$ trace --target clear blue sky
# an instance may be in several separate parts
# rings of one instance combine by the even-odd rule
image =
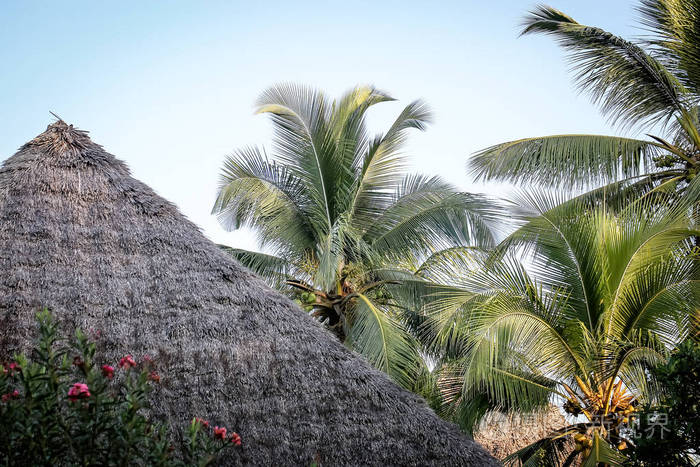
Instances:
[[[188,1],[55,2],[18,0],[0,0],[0,160],[4,160],[52,121],[49,110],[90,133],[93,139],[129,164],[133,174],[173,202],[213,240],[247,249],[256,247],[251,232],[225,233],[211,215],[219,169],[225,155],[238,146],[268,143],[271,131],[266,117],[252,115],[254,101],[263,88],[280,81],[309,83],[336,95],[358,83],[370,83],[389,92],[401,101],[377,106],[369,122],[378,130],[384,129],[401,107],[415,98],[424,98],[435,111],[436,123],[424,134],[415,133],[408,147],[416,171],[441,175],[467,190],[500,193],[501,188],[473,185],[465,170],[465,161],[472,152],[496,143],[522,137],[573,132],[613,133],[586,96],[576,95],[562,54],[549,37],[517,37],[519,20],[535,1],[442,1],[242,2]],[[632,1],[553,0],[549,3],[584,23],[596,25],[628,37],[641,33],[633,28],[637,15]]]

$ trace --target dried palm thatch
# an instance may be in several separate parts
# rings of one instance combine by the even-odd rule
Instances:
[[[124,354],[151,355],[162,376],[155,408],[156,415],[181,426],[196,414],[242,433],[244,446],[225,460],[228,464],[309,465],[313,460],[325,465],[497,465],[496,461],[474,442],[463,436],[455,426],[439,420],[418,397],[401,389],[337,341],[287,299],[279,295],[224,254],[168,202],[156,195],[149,187],[131,177],[125,164],[91,141],[87,134],[59,120],[3,163],[0,176],[0,359],[27,348],[33,337],[34,314],[40,307],[49,307],[64,328],[100,329],[102,356],[112,362]]]
[[[486,416],[479,425],[474,438],[492,454],[498,459],[502,459],[528,445],[549,435],[553,432],[567,425],[567,421],[556,406],[551,405],[549,409],[537,413],[522,415],[512,414],[492,413]],[[573,442],[570,446],[573,450]]]

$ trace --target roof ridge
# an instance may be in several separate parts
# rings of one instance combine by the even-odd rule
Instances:
[[[41,147],[53,154],[57,154],[68,151],[80,153],[91,147],[96,149],[103,150],[102,146],[92,141],[88,135],[88,131],[79,129],[57,117],[57,121],[48,125],[46,130],[22,146],[20,150],[30,147]]]

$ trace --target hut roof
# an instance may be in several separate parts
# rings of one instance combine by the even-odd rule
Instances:
[[[0,172],[0,358],[27,349],[34,336],[34,314],[41,307],[49,307],[64,328],[100,329],[99,350],[106,361],[114,361],[125,354],[151,355],[163,379],[157,390],[155,413],[180,427],[195,415],[241,432],[244,444],[241,450],[231,450],[226,463],[274,465],[308,465],[314,461],[327,465],[499,465],[480,446],[462,435],[456,427],[437,418],[420,398],[400,388],[343,345],[297,307],[223,253],[172,205],[144,184],[132,178],[125,164],[91,141],[86,132],[58,120],[6,161]]]
[[[529,445],[550,435],[555,431],[563,428],[569,424],[557,406],[551,405],[542,411],[521,415],[492,412],[485,417],[478,426],[474,438],[492,454],[498,459],[502,459]],[[574,443],[570,442],[570,448],[574,449]],[[580,465],[575,463],[571,466]]]

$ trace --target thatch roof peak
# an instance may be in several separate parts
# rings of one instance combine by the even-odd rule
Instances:
[[[102,149],[100,146],[92,142],[87,131],[74,128],[73,124],[68,124],[59,118],[57,121],[48,125],[46,131],[37,136],[33,139],[25,144],[21,149],[33,146],[40,148],[48,155],[62,155],[68,153],[79,155],[92,146]]]
[[[243,448],[232,453],[227,463],[266,465],[308,465],[316,459],[323,465],[498,465],[483,449],[460,433],[457,427],[438,419],[418,397],[401,389],[347,348],[287,299],[272,290],[216,247],[170,203],[130,176],[125,164],[91,141],[86,132],[58,120],[0,166],[0,308],[0,360],[27,349],[34,336],[34,313],[41,307],[49,307],[64,328],[100,329],[99,351],[106,364],[126,354],[151,355],[162,377],[154,413],[181,426],[195,415],[242,433]]]

